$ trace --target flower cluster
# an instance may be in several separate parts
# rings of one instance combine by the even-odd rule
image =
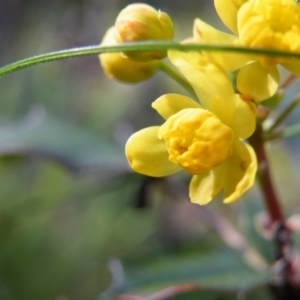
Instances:
[[[169,57],[172,62],[182,73],[192,85],[199,99],[200,104],[188,97],[176,94],[167,94],[154,101],[153,106],[166,121],[162,126],[157,126],[144,129],[132,135],[126,145],[126,153],[131,167],[137,172],[151,176],[158,177],[170,175],[183,169],[193,175],[190,187],[190,197],[193,202],[201,204],[206,204],[224,190],[224,201],[228,203],[234,201],[253,184],[256,170],[256,162],[255,155],[251,147],[242,141],[250,136],[255,128],[255,107],[253,103],[243,100],[239,95],[235,93],[229,78],[225,71],[219,65],[215,64],[204,55],[196,52],[184,53],[170,50]]]
[[[170,50],[167,57],[192,87],[197,97],[197,101],[189,97],[177,94],[166,94],[154,101],[152,106],[164,119],[162,125],[143,129],[133,134],[127,142],[125,151],[130,165],[136,172],[155,177],[161,177],[173,174],[182,170],[192,175],[190,186],[190,201],[203,205],[208,203],[221,193],[225,204],[236,200],[253,185],[257,168],[256,156],[251,146],[244,141],[254,133],[256,126],[256,105],[272,96],[277,92],[279,81],[278,64],[295,74],[300,75],[300,60],[275,56],[213,52],[183,52]],[[234,34],[229,34],[218,30],[197,18],[194,23],[193,36],[182,43],[201,43],[300,52],[300,7],[295,0],[214,0],[217,12],[224,23]],[[116,42],[126,42],[144,40],[171,40],[173,36],[173,23],[167,15],[144,4],[133,4],[123,10],[118,17],[114,29],[114,38]],[[126,59],[135,64],[145,64],[145,68],[149,67],[146,78],[157,67],[157,60],[164,58],[165,52],[158,51],[154,52],[141,52],[106,54],[99,56],[107,73],[122,74],[122,78],[130,80],[132,70],[126,74],[125,64],[121,60]],[[232,82],[227,72],[237,71],[236,82]],[[120,70],[108,72],[114,64]],[[109,61],[108,54],[117,56]],[[121,76],[111,75],[120,79]]]
[[[262,1],[258,0],[239,1],[231,0],[215,0],[214,2],[218,14],[225,24],[234,34],[228,34],[220,31],[212,27],[201,20],[197,19],[194,24],[194,30],[193,41],[197,43],[221,44],[235,46],[242,46],[254,48],[291,51],[300,52],[300,6],[293,0],[266,0]],[[237,80],[236,84],[239,92],[250,99],[258,101],[262,101],[274,95],[278,88],[279,76],[277,65],[280,64],[288,70],[300,76],[300,60],[289,59],[281,57],[259,55],[243,55],[233,53],[224,55],[218,54],[213,57],[228,71],[234,71],[238,70]]]

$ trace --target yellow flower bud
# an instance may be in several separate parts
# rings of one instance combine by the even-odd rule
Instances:
[[[152,6],[140,3],[136,3],[127,6],[126,8],[121,11],[116,20],[115,27],[121,42],[130,42],[152,40],[172,40],[174,35],[174,28],[173,23],[169,15],[163,12],[155,10]],[[145,51],[141,52],[136,51],[132,52],[126,52],[126,55],[132,59],[138,61],[147,61],[155,59],[162,59],[167,55],[167,51]]]
[[[105,53],[99,55],[99,59],[104,71],[105,75],[110,78],[112,78],[128,83],[134,83],[145,80],[152,76],[156,72],[158,68],[159,61],[155,60],[147,62],[137,62],[133,61],[125,56],[121,53]],[[101,45],[113,45],[118,44],[114,37],[116,36],[114,27],[111,27],[106,33],[102,41]]]
[[[173,115],[161,126],[158,132],[158,137],[165,140],[169,156],[169,160],[179,165],[191,174],[200,174],[222,164],[232,153],[232,148],[234,136],[232,129],[221,122],[213,113],[201,108],[189,108],[184,109]]]

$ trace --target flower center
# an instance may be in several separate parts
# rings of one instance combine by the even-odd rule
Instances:
[[[245,46],[256,48],[268,48],[285,51],[300,51],[300,7],[294,0],[250,0],[241,7],[238,13],[238,26],[239,36],[242,43]],[[270,57],[260,55],[256,57],[264,68],[272,68],[277,64],[287,62],[291,60],[287,58],[270,56]]]
[[[232,130],[224,124],[212,113],[201,108],[191,109],[184,109],[173,115],[161,126],[158,133],[158,137],[164,139],[169,153],[169,160],[181,166],[188,172],[192,174],[199,174],[209,170],[223,163],[232,153],[232,144],[234,135]]]

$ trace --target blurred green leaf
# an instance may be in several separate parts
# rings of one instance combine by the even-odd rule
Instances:
[[[230,291],[205,291],[205,289],[202,291],[198,291],[186,293],[174,296],[166,299],[173,300],[200,300],[198,299],[205,300],[235,300],[239,299],[248,300],[272,300],[272,298],[270,294],[266,289],[267,288],[262,288],[258,290],[253,292],[251,291],[248,292]]]
[[[17,123],[1,127],[0,132],[0,155],[4,156],[9,155],[41,157],[49,158],[58,161],[68,168],[75,171],[80,170],[87,170],[100,171],[107,170],[120,172],[128,169],[124,153],[118,146],[100,136],[95,135],[90,132],[69,123],[50,117],[46,117],[43,112],[34,113],[37,115],[30,115],[25,119]]]
[[[257,249],[259,253],[263,256],[265,260],[271,264],[274,254],[274,250],[273,245],[270,240],[265,237],[263,233],[264,223],[264,216],[267,218],[264,208],[263,203],[260,199],[253,197],[249,197],[246,201],[239,203],[239,215],[237,216],[238,222],[238,226],[242,235],[246,237],[247,241]]]
[[[136,177],[125,176],[110,182],[103,186],[82,176],[74,176],[58,165],[45,161],[35,161],[24,159],[0,159],[0,181],[5,188],[0,190],[0,299],[7,300],[49,300],[70,297],[70,299],[93,299],[106,288],[110,281],[110,276],[107,266],[108,260],[113,256],[123,257],[132,253],[153,234],[154,226],[154,219],[149,211],[141,212],[133,209],[128,205],[134,196],[139,182]]]
[[[226,248],[221,248],[197,254],[184,253],[171,255],[152,260],[128,267],[126,277],[128,290],[148,291],[152,291],[176,284],[181,283],[194,283],[206,286],[221,288],[243,290],[265,283],[267,280],[267,275],[258,273],[247,266],[237,253]]]

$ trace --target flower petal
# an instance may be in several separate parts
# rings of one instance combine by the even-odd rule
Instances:
[[[250,101],[242,99],[240,95],[236,94],[236,105],[234,115],[232,119],[232,123],[230,126],[234,132],[236,136],[242,139],[246,139],[253,134],[254,131],[256,126],[256,107],[254,103]]]
[[[224,186],[223,181],[223,170],[222,166],[221,166],[209,171],[203,173],[199,175],[194,175],[192,178],[189,189],[190,197],[192,202],[197,204],[204,205],[208,203],[213,199],[220,193]]]
[[[196,19],[194,23],[193,33],[194,37],[194,42],[198,43],[202,43],[222,45],[237,46],[241,46],[238,37],[218,30],[206,23],[199,19]],[[215,58],[225,69],[230,71],[234,71],[252,62],[256,59],[252,55],[230,52],[231,53],[219,52],[207,52],[206,54]]]
[[[237,34],[238,33],[237,24],[237,16],[239,8],[241,7],[243,3],[249,1],[247,0],[215,0],[214,2],[216,10],[219,16],[222,20],[225,25],[235,33]]]
[[[290,61],[292,62],[282,64],[286,69],[295,74],[299,76],[300,76],[300,59],[296,59],[294,60]]]
[[[224,185],[225,189],[224,198],[224,203],[230,203],[236,200],[247,190],[254,184],[255,176],[257,168],[257,162],[255,153],[251,146],[237,140],[234,146],[234,152],[232,156],[223,164],[224,170]]]
[[[242,95],[254,100],[258,101],[262,101],[267,99],[274,95],[278,87],[279,77],[279,73],[277,67],[270,69],[266,69],[261,66],[259,62],[255,62],[242,68],[239,72],[237,78],[237,87],[239,91]]]
[[[164,141],[158,139],[157,134],[159,126],[154,126],[143,129],[133,134],[128,140],[125,147],[125,150],[128,161],[132,169],[138,173],[154,177],[162,177],[170,175],[175,173],[181,170],[181,167],[169,161],[168,157],[169,155],[167,151],[166,146]]]
[[[165,119],[168,119],[171,115],[175,114],[181,110],[187,108],[201,108],[201,105],[195,101],[190,98],[189,97],[178,94],[167,94],[160,97],[155,101],[152,103],[152,107]]]
[[[235,106],[235,94],[230,80],[224,69],[219,65],[215,63],[206,56],[197,52],[191,52],[169,51],[169,57],[171,61],[180,71],[186,78],[192,86],[200,101],[204,108],[208,109],[213,113],[226,125],[230,124],[233,114]]]

